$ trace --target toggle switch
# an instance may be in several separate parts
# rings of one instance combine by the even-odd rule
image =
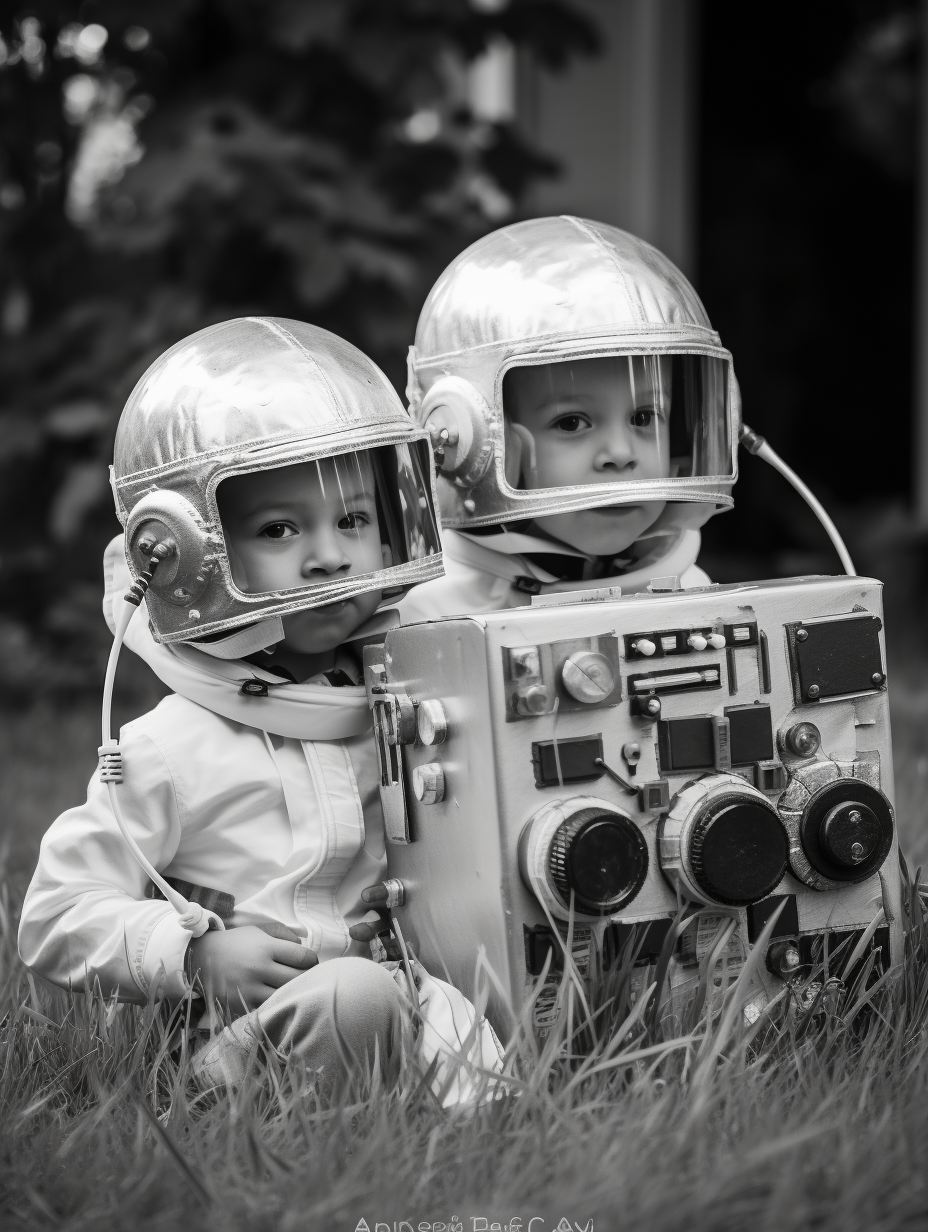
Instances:
[[[647,657],[654,655],[657,648],[655,642],[649,639],[641,638],[632,643],[632,649],[637,653]]]
[[[724,635],[719,633],[712,633],[707,635],[706,639],[710,647],[714,649],[719,650],[726,646],[726,639]]]
[[[705,650],[708,644],[707,638],[700,634],[693,632],[687,638],[687,644],[695,651],[700,652]]]

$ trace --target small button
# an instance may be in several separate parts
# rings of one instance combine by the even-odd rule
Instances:
[[[546,713],[550,706],[550,696],[547,688],[541,685],[533,685],[514,699],[514,706],[517,714],[525,716],[533,716]]]
[[[649,657],[655,654],[656,650],[656,645],[653,641],[643,638],[635,641],[632,645],[633,650],[637,653],[644,656]]]
[[[413,770],[412,777],[413,793],[422,805],[430,805],[443,801],[445,793],[445,782],[443,768],[440,763],[435,762],[417,766]]]
[[[716,633],[712,633],[707,635],[706,639],[710,647],[714,649],[719,650],[726,646],[726,640],[723,634]]]
[[[424,745],[431,746],[443,743],[447,735],[447,721],[443,707],[440,701],[436,699],[425,699],[420,702],[417,711],[417,731],[420,742]]]
[[[691,633],[687,639],[687,644],[694,650],[698,652],[704,651],[708,644],[707,638],[698,633]]]

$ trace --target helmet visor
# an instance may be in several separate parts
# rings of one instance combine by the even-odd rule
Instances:
[[[728,395],[728,361],[696,353],[594,357],[512,368],[503,377],[503,405],[505,421],[505,475],[511,487],[518,489],[575,488],[582,485],[659,483],[680,478],[733,477]],[[673,498],[673,484],[669,485],[665,496]]]
[[[436,554],[441,549],[428,472],[429,456],[425,442],[413,442],[331,456],[227,477],[219,483],[216,495],[233,582],[240,591],[253,595],[306,597],[299,607],[319,606],[365,592],[388,589],[397,584],[398,567]]]

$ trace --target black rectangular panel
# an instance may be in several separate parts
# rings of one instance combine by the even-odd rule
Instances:
[[[601,733],[593,736],[561,739],[556,742],[556,754],[554,741],[541,741],[532,743],[532,759],[537,787],[557,786],[560,782],[571,783],[596,780],[604,774],[603,768],[595,764],[595,759],[604,757]],[[557,772],[560,764],[560,776]]]
[[[754,762],[773,760],[774,753],[771,714],[770,707],[766,705],[746,705],[748,706],[727,707],[724,712],[730,723],[730,748],[732,765],[743,765]]]
[[[549,951],[551,955],[549,971],[558,971],[563,969],[564,946],[547,926],[528,927],[523,925],[524,935],[526,968],[529,973],[536,976],[541,974]]]
[[[749,941],[753,944],[760,936],[767,922],[781,903],[785,905],[773,929],[772,938],[797,935],[799,931],[797,901],[794,895],[776,895],[747,906],[747,917]]]
[[[800,622],[786,626],[796,688],[796,703],[814,702],[826,698],[871,691],[882,686],[885,677],[879,640],[882,625],[878,616],[864,615],[859,617],[805,624]]]
[[[708,715],[658,721],[658,744],[662,774],[674,771],[709,769],[715,767],[715,746],[711,719]]]
[[[603,940],[603,967],[607,970],[620,960],[626,945],[633,941],[635,957],[633,965],[640,966],[657,962],[672,923],[671,918],[660,918],[652,921],[633,924],[612,923],[606,928]]]

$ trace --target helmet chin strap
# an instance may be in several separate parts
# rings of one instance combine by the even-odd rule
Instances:
[[[122,754],[117,740],[113,738],[111,724],[113,688],[119,655],[129,623],[145,595],[158,565],[172,554],[173,548],[161,543],[155,545],[147,568],[124,596],[126,602],[116,616],[115,632],[105,675],[102,712],[102,743],[98,751],[101,781],[106,785],[114,817],[124,840],[144,872],[159,889],[178,915],[181,926],[197,938],[211,928],[224,929],[223,921],[213,912],[206,910],[199,904],[190,902],[164,879],[143,853],[129,830],[121,809],[117,786],[122,783]]]
[[[838,530],[820,502],[792,469],[783,461],[762,436],[758,435],[743,423],[740,432],[740,442],[749,453],[760,457],[785,477],[807,503],[824,528],[839,557],[846,574],[850,576],[858,576],[847,548]]]

